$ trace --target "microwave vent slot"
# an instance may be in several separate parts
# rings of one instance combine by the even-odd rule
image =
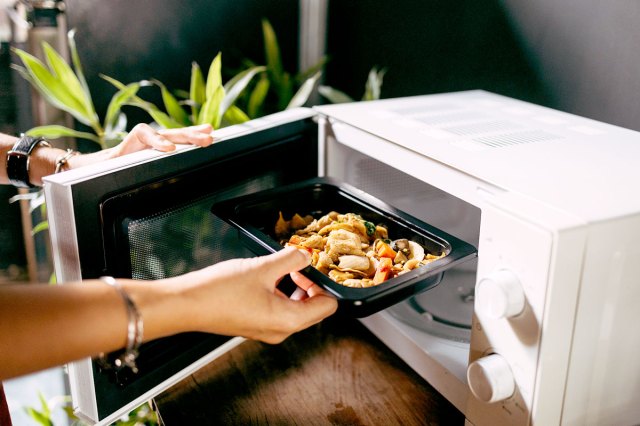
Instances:
[[[489,117],[487,114],[482,112],[465,110],[467,111],[459,111],[443,114],[425,115],[423,114],[411,117],[415,120],[431,126],[436,126],[459,123],[470,123],[485,120]]]
[[[483,122],[444,127],[443,130],[461,136],[475,137],[489,133],[500,133],[516,131],[520,131],[523,129],[523,125],[508,121],[489,121]]]
[[[561,136],[538,130],[529,130],[531,131],[515,132],[511,133],[488,136],[473,138],[474,141],[493,148],[498,148],[531,143],[553,140],[562,138]]]
[[[415,105],[408,107],[395,108],[388,110],[400,116],[415,115],[420,115],[432,113],[442,113],[443,111],[447,111],[459,109],[459,107],[455,105],[451,104],[422,104],[418,105]]]

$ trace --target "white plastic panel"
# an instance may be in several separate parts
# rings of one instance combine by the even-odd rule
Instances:
[[[479,425],[504,424],[525,424],[529,422],[533,399],[538,352],[546,287],[553,239],[549,231],[532,224],[491,205],[486,205],[482,212],[479,252],[478,282],[500,270],[508,271],[514,277],[514,285],[520,286],[525,295],[525,304],[523,312],[514,317],[498,318],[486,314],[487,310],[479,307],[476,298],[476,314],[471,342],[470,362],[492,354],[498,354],[506,360],[516,385],[514,395],[502,401],[487,403],[470,396],[465,414],[472,423]]]
[[[562,424],[573,425],[608,425],[637,424],[640,420],[640,336],[638,329],[640,317],[640,214],[621,220],[592,225],[589,230],[589,245],[585,255],[585,265],[578,303],[575,332],[569,368]]]

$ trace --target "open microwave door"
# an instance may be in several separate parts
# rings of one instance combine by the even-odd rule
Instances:
[[[318,176],[318,128],[309,109],[296,109],[216,131],[214,144],[206,148],[183,147],[171,154],[145,151],[45,178],[45,188],[56,276],[59,283],[93,279],[106,275],[117,277],[149,280],[178,275],[232,258],[254,256],[239,241],[236,230],[209,212],[215,202]],[[69,365],[69,377],[74,409],[79,417],[93,424],[109,424],[243,341],[243,339],[200,333],[186,333],[142,344],[136,374],[116,374],[105,372],[91,359],[80,360]]]

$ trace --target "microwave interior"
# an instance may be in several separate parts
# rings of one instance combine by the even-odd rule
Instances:
[[[400,170],[391,167],[335,140],[319,144],[317,119],[310,117],[235,137],[202,149],[193,149],[121,169],[74,184],[72,191],[79,254],[83,280],[108,275],[148,280],[178,275],[229,259],[254,256],[239,240],[237,230],[211,213],[211,206],[216,202],[324,175],[347,183],[411,215],[477,247],[480,227],[480,212],[478,208]],[[187,367],[230,340],[229,337],[196,333],[186,333],[142,344],[138,361],[139,371],[136,375],[102,371],[97,362],[91,364],[98,421],[110,418],[153,389],[159,392]],[[388,309],[389,313],[415,328],[468,347],[470,337],[477,261],[473,259],[446,271],[440,284],[427,292],[412,297]]]

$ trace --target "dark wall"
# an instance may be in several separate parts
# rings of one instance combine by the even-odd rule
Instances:
[[[0,281],[8,275],[6,271],[12,265],[24,266],[26,262],[20,220],[20,208],[19,203],[9,204],[8,199],[17,194],[17,189],[10,186],[0,186]],[[15,121],[16,121],[14,93],[12,89],[13,77],[9,67],[10,61],[9,47],[7,43],[0,43],[0,132],[12,135],[16,134]]]
[[[361,97],[369,68],[375,66],[387,68],[382,93],[384,97],[406,96],[473,89],[484,89],[540,103],[547,102],[549,97],[510,25],[504,10],[497,0],[482,1],[472,0],[449,1],[439,0],[418,1],[400,0],[389,2],[382,0],[358,1],[332,1],[330,8],[328,47],[331,58],[327,73],[327,83],[338,88],[344,87],[352,96]]]
[[[637,51],[640,44],[640,1],[561,0],[461,0],[457,1],[431,0],[420,1],[398,0],[391,2],[380,0],[341,0],[330,3],[328,49],[332,59],[327,69],[326,83],[357,97],[361,96],[368,71],[372,65],[388,67],[382,92],[383,97],[392,97],[473,89],[484,89],[622,126],[640,130],[640,56]]]
[[[503,0],[505,12],[523,48],[548,91],[553,94],[553,106],[563,110],[640,131],[640,2],[635,0],[617,1],[583,0]]]
[[[294,70],[297,62],[298,0],[191,0],[187,2],[171,0],[67,0],[68,26],[77,30],[76,39],[80,55],[100,114],[102,114],[115,90],[97,75],[101,72],[126,83],[155,77],[171,88],[188,90],[192,61],[198,62],[205,75],[212,60],[218,52],[222,51],[223,69],[238,68],[242,59],[247,57],[257,62],[264,62],[261,18],[269,18],[278,36],[286,68]],[[131,120],[151,121],[147,115],[128,108],[127,113]],[[147,89],[142,94],[145,99],[161,102],[157,89]]]
[[[386,98],[479,88],[640,130],[640,57],[637,53],[640,38],[640,1],[603,2],[599,0],[457,0],[395,0],[332,0],[329,5],[327,52],[331,59],[326,70],[325,82],[357,98],[361,96],[369,69],[374,65],[387,68],[382,94]],[[263,58],[260,18],[268,17],[276,29],[288,70],[295,70],[297,61],[298,1],[294,0],[194,0],[187,2],[163,0],[67,0],[69,27],[77,28],[79,49],[101,113],[114,90],[97,76],[103,72],[126,82],[154,77],[174,88],[188,88],[191,61],[196,60],[205,70],[218,51],[223,51],[223,65],[227,69],[239,66],[241,58],[246,57],[259,61]],[[145,113],[126,110],[133,120],[149,120]],[[157,91],[145,88],[145,98],[159,102]]]

